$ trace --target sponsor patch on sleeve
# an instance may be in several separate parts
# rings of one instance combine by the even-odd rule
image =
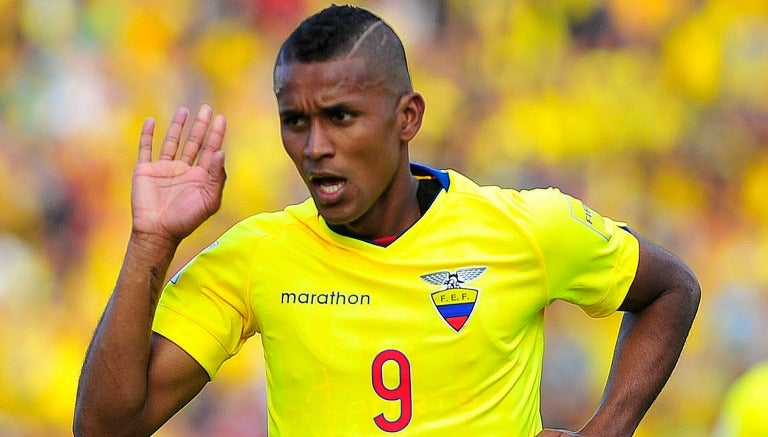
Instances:
[[[606,240],[610,240],[611,234],[608,232],[604,218],[584,203],[579,200],[569,196],[565,196],[568,200],[570,211],[572,218],[589,228],[591,230],[599,235]]]

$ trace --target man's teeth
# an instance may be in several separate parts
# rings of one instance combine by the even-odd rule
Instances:
[[[322,192],[326,194],[331,194],[335,193],[340,190],[343,184],[342,182],[336,182],[334,183],[324,183],[319,185],[318,189]]]

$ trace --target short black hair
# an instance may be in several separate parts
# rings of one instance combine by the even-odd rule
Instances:
[[[348,5],[340,6],[335,4],[305,19],[290,35],[281,47],[278,58],[278,63],[300,62],[305,63],[330,60],[348,53],[370,26],[383,20],[371,12],[360,7]]]
[[[293,31],[282,45],[276,59],[275,68],[295,62],[306,63],[330,61],[347,56],[365,56],[368,60],[369,72],[385,80],[387,88],[399,96],[412,90],[411,79],[403,43],[392,27],[378,16],[363,8],[349,5],[339,6],[335,4],[307,18]]]

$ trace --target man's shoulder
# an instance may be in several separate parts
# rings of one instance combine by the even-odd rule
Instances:
[[[451,188],[447,193],[447,204],[452,208],[458,208],[465,214],[482,215],[499,214],[512,219],[519,224],[529,223],[536,226],[558,221],[562,217],[568,215],[570,210],[576,205],[581,205],[580,201],[562,192],[558,187],[545,187],[525,189],[519,189],[504,187],[499,185],[479,183],[461,173],[451,170],[447,170],[450,177]]]
[[[248,235],[256,238],[278,234],[289,228],[300,228],[305,227],[313,221],[317,219],[317,211],[310,198],[300,203],[287,206],[283,210],[264,212],[258,213],[245,218],[230,228],[226,234],[236,234],[240,236]]]
[[[505,204],[530,203],[533,204],[544,202],[556,202],[562,199],[562,194],[560,190],[554,187],[526,189],[523,190],[491,183],[479,182],[464,174],[455,170],[447,169],[446,172],[450,179],[450,185],[451,189],[447,191],[455,197],[466,196],[474,197],[495,203],[497,202]]]

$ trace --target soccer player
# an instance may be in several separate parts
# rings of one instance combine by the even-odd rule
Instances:
[[[132,188],[133,225],[124,262],[113,293],[88,350],[79,385],[74,425],[75,435],[147,435],[155,431],[213,379],[223,362],[236,353],[249,337],[260,333],[266,364],[269,433],[288,436],[443,435],[630,435],[667,381],[679,357],[698,307],[700,289],[693,273],[681,260],[635,233],[625,224],[603,217],[580,201],[552,188],[525,191],[478,185],[453,170],[437,170],[409,162],[408,145],[420,128],[425,107],[423,97],[413,90],[402,44],[391,27],[365,9],[334,5],[305,20],[284,42],[277,56],[273,77],[283,144],[312,197],[279,212],[257,214],[236,224],[163,285],[178,243],[218,209],[225,178],[223,143],[226,120],[203,104],[185,140],[180,136],[189,114],[183,107],[174,115],[156,160],[152,159],[154,121],[148,118],[142,129]],[[625,311],[604,396],[595,413],[578,432],[542,429],[539,389],[542,369],[544,308],[556,298],[574,303],[594,317]]]

